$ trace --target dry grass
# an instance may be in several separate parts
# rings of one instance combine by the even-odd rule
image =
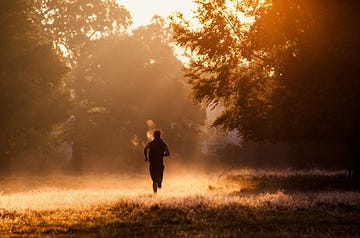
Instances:
[[[231,172],[218,181],[217,176],[183,176],[176,178],[166,178],[164,185],[157,195],[151,193],[151,184],[148,177],[106,176],[86,176],[80,177],[60,176],[38,177],[21,177],[1,178],[0,183],[2,193],[0,197],[0,236],[24,236],[121,237],[240,237],[282,237],[286,236],[297,237],[359,237],[358,230],[360,226],[360,193],[352,188],[346,179],[344,172],[340,171],[330,173],[322,171],[262,171],[242,170]]]

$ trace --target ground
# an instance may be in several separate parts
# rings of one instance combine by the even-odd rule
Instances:
[[[0,236],[23,237],[184,237],[360,237],[360,193],[348,182],[345,171],[316,171],[232,170],[225,174],[213,173],[209,175],[191,173],[176,177],[165,176],[163,187],[155,196],[152,192],[151,183],[147,176],[112,175],[96,176],[85,175],[80,177],[62,176],[30,177],[9,177],[0,179]]]

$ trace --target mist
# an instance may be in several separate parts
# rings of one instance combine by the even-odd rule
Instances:
[[[36,144],[22,147],[17,145],[7,163],[1,163],[2,171],[9,174],[25,173],[43,175],[55,173],[78,174],[90,172],[95,173],[138,172],[143,170],[143,149],[146,143],[152,139],[152,134],[155,129],[161,130],[166,141],[170,146],[172,155],[184,164],[189,163],[200,153],[203,127],[206,116],[204,108],[200,105],[193,102],[190,96],[190,90],[183,75],[181,62],[175,57],[172,49],[168,44],[169,40],[168,31],[164,28],[162,20],[154,18],[153,24],[136,29],[131,34],[125,34],[109,39],[100,39],[89,42],[79,50],[77,57],[58,84],[56,89],[50,89],[69,93],[68,102],[57,102],[61,106],[54,104],[51,108],[36,113],[54,116],[60,112],[68,116],[64,121],[58,121],[49,127],[40,135]],[[33,121],[40,125],[44,124],[43,118],[39,117]]]
[[[177,31],[169,26],[168,20],[155,15],[149,25],[131,28],[131,13],[125,8],[112,1],[100,4],[96,10],[89,7],[78,13],[83,18],[103,9],[112,9],[114,16],[101,16],[98,20],[91,18],[87,24],[71,17],[69,8],[48,5],[41,1],[34,1],[33,5],[5,3],[4,14],[21,8],[22,12],[7,18],[2,25],[4,54],[2,70],[2,90],[9,93],[2,94],[4,111],[1,116],[3,132],[1,139],[2,155],[0,165],[1,175],[17,174],[42,175],[58,173],[79,175],[89,173],[144,173],[143,148],[150,141],[155,130],[160,130],[171,151],[169,162],[185,168],[189,166],[213,169],[225,169],[233,167],[284,168],[302,169],[307,168],[346,169],[350,152],[348,144],[346,122],[334,129],[335,139],[323,131],[317,132],[308,131],[312,138],[301,138],[304,125],[299,125],[299,129],[287,128],[279,129],[278,135],[264,135],[272,129],[262,127],[268,124],[276,125],[281,118],[273,123],[270,115],[267,122],[254,117],[244,122],[254,121],[255,128],[247,132],[248,125],[239,121],[226,121],[233,106],[226,104],[227,95],[221,100],[216,99],[232,91],[225,87],[217,89],[222,83],[207,84],[210,80],[196,84],[197,73],[192,73],[174,53]],[[28,38],[28,34],[39,34],[39,39]],[[99,31],[97,24],[102,20],[103,29]],[[264,22],[259,21],[260,26],[270,19],[264,17]],[[52,7],[58,7],[58,11],[50,11]],[[316,138],[320,132],[325,138]],[[27,19],[30,14],[33,21]],[[247,113],[243,118],[253,114]],[[296,134],[300,139],[294,139]]]
[[[114,0],[64,1],[46,0],[15,0],[0,2],[0,107],[0,236],[172,237],[241,237],[328,236],[347,237],[358,236],[360,198],[359,103],[359,31],[356,26],[360,4],[350,1],[329,0],[326,5],[321,1],[284,0],[260,1],[197,1],[191,18],[177,11],[167,18],[155,15],[148,25],[134,26],[131,12]]]

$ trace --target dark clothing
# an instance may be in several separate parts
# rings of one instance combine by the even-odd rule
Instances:
[[[144,149],[144,153],[146,160],[149,159],[150,165],[150,174],[153,181],[154,182],[159,183],[161,184],[163,177],[164,166],[163,163],[163,157],[165,156],[169,156],[170,154],[168,148],[166,144],[162,139],[158,138],[157,138],[148,143]]]
[[[151,177],[153,181],[161,184],[163,179],[164,164],[160,164],[150,163],[150,167],[149,168]]]
[[[165,142],[164,143],[162,139],[155,139],[149,143],[148,144],[145,148],[146,151],[148,147],[149,153],[149,159],[150,163],[163,164],[163,157],[168,155],[168,148]]]

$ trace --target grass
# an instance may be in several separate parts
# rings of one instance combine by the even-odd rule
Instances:
[[[19,177],[1,178],[0,183],[2,193],[0,197],[0,236],[23,237],[183,237],[360,237],[358,232],[360,225],[360,193],[350,186],[343,171],[328,172],[322,171],[266,171],[240,170],[229,173],[221,177],[200,175],[165,178],[164,185],[157,195],[151,193],[151,184],[148,177],[106,176],[86,176],[80,177],[60,176],[38,177]]]

